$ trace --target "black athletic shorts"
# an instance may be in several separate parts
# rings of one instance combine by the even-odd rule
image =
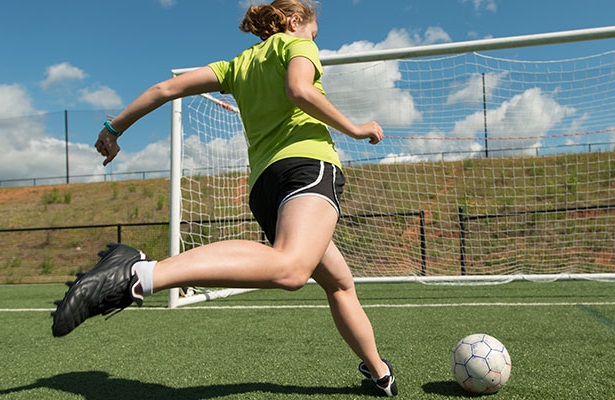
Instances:
[[[250,193],[250,209],[271,243],[275,240],[278,211],[286,202],[297,197],[307,195],[318,196],[328,201],[335,209],[339,218],[340,212],[339,198],[342,193],[345,182],[345,178],[341,170],[335,165],[315,159],[305,158],[288,158],[276,162],[267,168],[256,181]]]

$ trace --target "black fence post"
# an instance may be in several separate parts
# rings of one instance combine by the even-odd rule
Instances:
[[[465,218],[463,207],[459,207],[458,212],[460,235],[460,255],[461,275],[465,276],[467,274],[466,267],[465,242],[466,227],[465,223],[466,217]]]
[[[122,233],[122,226],[123,225],[119,224],[117,226],[117,242],[118,244],[122,243],[122,237],[121,239]]]
[[[65,157],[66,179],[66,184],[70,184],[69,171],[69,138],[68,117],[68,110],[64,110],[65,122]]]
[[[421,261],[421,265],[422,267],[421,272],[421,276],[426,276],[426,268],[427,270],[426,261],[426,245],[425,222],[425,214],[423,208],[420,211],[420,239]]]
[[[485,153],[485,157],[489,159],[488,142],[488,136],[487,115],[487,107],[486,96],[485,79],[485,75],[486,74],[482,73],[482,79],[483,99],[483,103],[484,125],[484,135]]]

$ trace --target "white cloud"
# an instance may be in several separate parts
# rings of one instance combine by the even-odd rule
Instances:
[[[218,168],[222,166],[233,169],[233,168],[242,169],[248,165],[247,149],[244,132],[231,133],[228,138],[217,138],[204,143],[200,139],[198,135],[191,135],[187,137],[184,143],[184,166],[186,169],[199,168],[204,168],[203,174],[210,173],[217,173],[221,172]]]
[[[176,0],[158,0],[159,5],[163,8],[171,8],[175,6],[177,2]]]
[[[497,4],[495,0],[460,0],[462,4],[469,3],[473,5],[475,11],[480,12],[481,10],[485,10],[494,13],[498,12],[497,11]]]
[[[501,102],[497,107],[487,111],[486,117],[489,137],[488,148],[490,152],[498,156],[525,155],[535,155],[535,148],[540,147],[545,136],[568,117],[575,116],[576,109],[559,104],[552,95],[545,93],[539,88],[535,87],[513,96],[509,99]],[[380,162],[391,163],[441,160],[450,161],[475,157],[484,155],[485,149],[484,139],[485,113],[481,110],[456,120],[450,130],[435,128],[426,134],[411,140],[404,140],[395,153],[390,153]],[[582,115],[570,123],[571,129],[578,128],[588,116]],[[459,102],[466,101],[466,97],[461,91],[449,96]],[[443,110],[448,109],[449,104],[443,106]],[[467,87],[476,86],[470,83]]]
[[[44,127],[39,118],[35,116],[41,113],[35,109],[33,105],[30,97],[24,88],[19,85],[4,85],[0,84],[0,136],[3,140],[3,154],[0,158],[0,170],[4,176],[5,167],[9,167],[7,159],[9,153],[11,149],[21,149],[28,146],[29,141],[44,137]]]
[[[169,140],[165,139],[160,141],[148,144],[144,149],[133,153],[122,150],[114,160],[112,166],[114,172],[118,173],[140,171],[145,171],[164,170],[169,168],[170,162],[170,149]],[[97,158],[101,163],[103,158],[99,156]]]
[[[448,95],[446,103],[449,105],[457,103],[468,103],[470,104],[483,101],[483,75],[476,73],[470,76],[470,77],[460,89],[455,91]],[[484,76],[484,83],[485,95],[488,100],[492,97],[494,91],[498,88],[500,81],[508,75],[508,71],[504,71],[497,73],[486,73]]]
[[[561,121],[565,117],[574,114],[574,109],[570,107],[560,105],[552,97],[545,93],[538,87],[534,87],[525,91],[521,94],[513,96],[509,101],[503,102],[499,108],[488,114],[488,120],[491,119],[492,126],[491,131],[494,137],[518,137],[543,135],[549,131],[553,126]]]
[[[54,86],[58,86],[64,91],[64,95],[72,99],[75,95],[75,86],[69,85],[76,81],[82,82],[87,76],[85,72],[67,62],[53,65],[47,68],[46,73],[46,78],[40,84],[43,89],[49,89]],[[105,109],[118,108],[122,106],[122,101],[119,95],[112,89],[106,86],[99,86],[94,88],[90,87],[82,88],[78,90],[79,97],[78,100],[88,104],[96,108],[103,108]]]
[[[201,135],[191,134],[185,137],[182,150],[183,154],[182,168],[186,170],[197,169],[193,174],[214,174],[224,172],[234,169],[243,169],[248,165],[247,148],[243,132],[234,133],[230,132],[228,138],[217,138],[203,142]],[[133,153],[121,151],[113,162],[114,173],[141,171],[168,170],[170,163],[170,147],[168,138],[147,145],[144,149]],[[227,169],[223,171],[220,169],[223,165]]]
[[[485,6],[486,10],[496,13],[497,11],[497,5],[495,1],[496,0],[487,0],[485,4]]]
[[[122,101],[119,95],[111,88],[105,86],[101,86],[95,89],[85,88],[80,90],[80,101],[87,103],[97,108],[110,109],[122,107]]]
[[[26,146],[11,149],[4,154],[0,162],[0,178],[5,179],[25,178],[62,177],[66,175],[66,141],[48,137],[34,138],[27,141]],[[69,162],[71,175],[87,175],[104,173],[104,168],[99,163],[94,148],[85,144],[69,143]]]
[[[502,102],[497,109],[487,111],[488,136],[492,139],[489,143],[490,150],[508,150],[504,152],[498,151],[498,155],[507,155],[527,152],[535,154],[530,150],[541,143],[541,136],[546,135],[552,128],[566,117],[574,114],[575,110],[570,107],[562,106],[547,94],[543,93],[541,89],[536,87],[527,90],[520,94],[514,96],[509,100]],[[478,137],[484,133],[485,116],[483,112],[479,111],[455,123],[453,130],[449,133],[449,137]]]
[[[328,98],[346,115],[356,123],[363,123],[374,119],[384,126],[409,126],[416,120],[420,120],[422,114],[416,109],[411,92],[395,87],[395,82],[400,79],[397,63],[393,61],[381,62],[331,67],[331,70],[326,72],[323,82]]]
[[[31,100],[25,89],[21,85],[15,84],[0,84],[0,119],[12,118],[14,117],[28,115],[34,113],[35,111]]]
[[[46,71],[46,79],[40,83],[42,88],[46,89],[51,86],[57,84],[77,80],[83,80],[87,76],[85,72],[79,68],[76,67],[67,62],[62,63],[53,65],[48,67]]]
[[[46,114],[34,108],[32,100],[26,90],[18,85],[0,85],[0,136],[3,140],[3,153],[0,159],[0,179],[11,179],[64,176],[66,161],[65,157],[66,142],[50,136],[46,129],[44,118]],[[94,148],[90,145],[75,143],[69,143],[69,162],[71,175],[81,175],[103,173],[104,169],[100,164]]]
[[[66,173],[66,142],[43,134],[42,125],[37,125],[40,134],[30,135],[31,131],[27,123],[13,126],[14,130],[27,138],[18,145],[13,143],[5,148],[4,153],[0,160],[0,179],[63,177]],[[71,175],[87,175],[104,173],[104,168],[100,164],[94,148],[89,145],[69,142],[69,162]]]
[[[417,41],[421,44],[425,45],[439,43],[445,43],[453,41],[446,31],[439,27],[430,27],[426,30],[423,41],[422,39],[421,41],[419,36]]]
[[[375,43],[368,41],[357,41],[347,45],[343,45],[339,50],[330,50],[322,49],[320,53],[322,57],[337,54],[348,54],[375,51],[390,49],[401,48],[432,44],[436,43],[451,42],[451,38],[446,31],[439,27],[428,27],[423,35],[417,31],[410,33],[404,29],[394,29],[390,31],[385,39],[379,43]]]
[[[375,120],[385,127],[408,126],[421,119],[421,112],[417,110],[411,93],[407,90],[399,88],[396,84],[401,78],[401,74],[399,70],[399,61],[384,61],[342,65],[325,67],[325,73],[323,77],[323,85],[331,102],[335,105],[354,122],[359,123]],[[424,37],[417,33],[411,34],[402,29],[393,29],[381,43],[374,43],[367,41],[358,41],[344,46],[336,51],[322,50],[320,54],[324,57],[339,54],[349,54],[415,46],[421,44],[432,44],[437,42],[450,41],[449,35],[439,27],[431,27],[426,30]]]
[[[24,87],[16,84],[0,84],[0,136],[4,142],[3,152],[0,158],[0,180],[25,179],[58,177],[61,182],[66,173],[66,141],[52,136],[48,130],[49,114],[36,109],[30,96]],[[122,150],[112,165],[114,172],[123,172],[167,169],[169,164],[169,146],[168,139],[148,145],[144,150],[133,153]],[[70,176],[103,174],[107,171],[102,165],[102,158],[90,143],[68,142]],[[113,91],[104,87],[98,90],[82,90],[82,100],[111,109],[121,103]],[[46,180],[39,182],[46,183],[53,181]],[[92,176],[91,180],[99,179]]]
[[[417,139],[412,141],[412,153],[390,153],[380,161],[380,164],[391,164],[415,162],[438,161],[456,161],[475,157],[479,154],[483,154],[483,148],[480,143],[470,141],[461,143],[449,140],[443,140],[443,133],[433,132],[425,136],[425,139]],[[429,140],[431,138],[436,140]]]

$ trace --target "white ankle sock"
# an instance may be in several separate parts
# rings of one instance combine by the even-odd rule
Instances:
[[[157,261],[138,261],[132,266],[133,271],[137,276],[140,282],[143,292],[143,296],[148,296],[153,294],[153,269]]]
[[[386,376],[391,375],[391,373],[389,369],[387,364],[385,363],[383,363],[386,369],[386,373],[382,376],[378,378],[372,377],[372,379],[375,383],[376,382],[380,379],[384,378]]]

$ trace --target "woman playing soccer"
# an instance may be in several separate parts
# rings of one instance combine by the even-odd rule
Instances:
[[[218,91],[232,94],[237,102],[247,137],[250,168],[250,208],[272,245],[240,240],[223,241],[199,247],[161,261],[149,261],[137,250],[125,245],[111,246],[92,270],[78,277],[55,312],[53,330],[55,336],[64,336],[89,317],[125,307],[134,301],[141,305],[143,297],[164,289],[189,286],[300,289],[311,277],[325,290],[335,323],[341,335],[361,360],[358,370],[373,381],[379,395],[396,396],[397,388],[391,365],[379,356],[371,324],[358,300],[350,270],[332,238],[340,213],[339,199],[344,183],[339,158],[326,125],[356,139],[365,139],[376,145],[383,137],[383,131],[376,121],[358,125],[351,122],[326,99],[321,83],[322,68],[315,40],[318,31],[315,4],[308,0],[276,0],[267,5],[250,6],[240,26],[241,30],[255,34],[263,41],[247,49],[230,61],[220,61],[155,85],[144,92],[113,120],[106,123],[95,145],[98,152],[105,157],[104,166],[112,161],[119,151],[117,138],[140,118],[169,101],[180,97]]]

